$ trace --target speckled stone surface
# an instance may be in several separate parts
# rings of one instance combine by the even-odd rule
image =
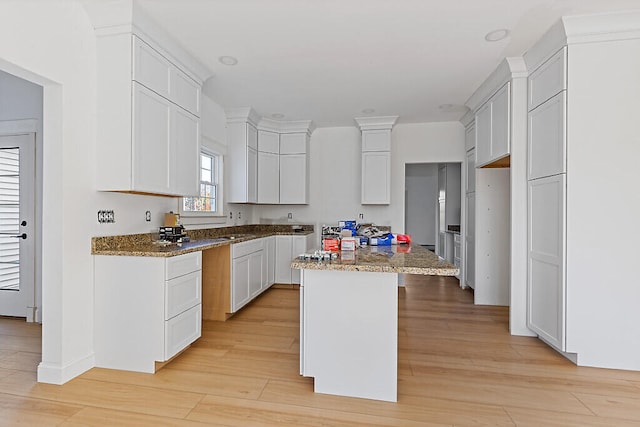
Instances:
[[[296,259],[292,261],[291,268],[298,269],[331,270],[398,273],[446,276],[454,276],[459,274],[459,269],[453,265],[441,259],[434,253],[418,245],[392,245],[390,246],[371,246],[360,248],[353,252],[347,251],[340,252],[338,259],[330,261],[304,260]]]
[[[154,244],[150,233],[113,236],[93,237],[91,243],[91,254],[96,255],[164,257],[175,256],[229,244],[236,243],[274,235],[307,235],[314,232],[314,225],[300,225],[300,231],[294,231],[293,226],[289,224],[278,225],[255,224],[240,226],[186,230],[186,234],[191,238],[190,242],[165,246]]]

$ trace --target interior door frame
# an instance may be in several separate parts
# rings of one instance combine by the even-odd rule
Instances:
[[[37,310],[37,302],[38,288],[36,271],[39,267],[36,263],[38,258],[36,255],[37,241],[38,235],[34,232],[38,229],[37,222],[35,192],[33,192],[34,199],[31,207],[33,211],[31,216],[33,223],[30,229],[33,231],[29,233],[33,238],[32,240],[33,250],[28,256],[32,257],[31,261],[33,266],[32,277],[33,275],[33,288],[28,300],[28,304],[25,311],[25,315],[27,322],[34,322],[39,321]],[[34,190],[37,183],[36,159],[36,137],[38,122],[36,119],[22,119],[20,120],[12,120],[0,121],[0,136],[15,136],[29,134],[34,134],[33,159],[34,174],[33,179]]]

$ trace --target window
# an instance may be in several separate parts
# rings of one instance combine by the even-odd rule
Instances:
[[[202,149],[200,156],[200,197],[184,197],[182,200],[182,214],[186,216],[197,215],[222,216],[222,207],[220,181],[222,165],[222,156],[205,149]]]

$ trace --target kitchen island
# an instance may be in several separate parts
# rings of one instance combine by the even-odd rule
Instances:
[[[301,269],[300,304],[300,375],[314,377],[314,392],[397,402],[397,333],[398,311],[398,274],[416,274],[454,276],[459,273],[458,268],[446,262],[433,253],[418,245],[367,246],[352,252],[343,251],[336,260],[321,261],[297,259],[291,262],[291,268]]]

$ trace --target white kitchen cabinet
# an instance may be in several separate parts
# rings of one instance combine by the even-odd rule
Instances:
[[[228,123],[227,131],[229,147],[228,145],[227,168],[230,174],[229,184],[229,203],[257,203],[257,198],[258,157],[257,148],[257,131],[255,127],[252,123],[244,121],[234,122]]]
[[[362,152],[362,175],[361,204],[389,204],[390,200],[390,179],[391,153],[387,151]]]
[[[315,243],[314,233],[306,235],[293,235],[275,236],[275,283],[286,284],[300,284],[300,270],[291,269],[291,261],[300,254],[312,249]]]
[[[265,275],[264,286],[263,284],[265,290],[275,283],[276,253],[276,236],[271,236],[265,239],[265,255],[264,259],[266,267],[263,271]]]
[[[465,148],[467,152],[472,149],[475,148],[476,144],[476,137],[475,124],[471,124],[466,128],[465,133]]]
[[[466,159],[466,178],[465,187],[466,193],[475,192],[476,176],[475,160],[476,156],[475,153],[475,149],[472,149],[467,152]]]
[[[464,258],[465,286],[475,289],[475,251],[475,234],[476,230],[475,219],[475,192],[471,192],[466,194],[466,218],[464,254]]]
[[[279,182],[280,204],[307,204],[309,195],[309,138],[307,133],[280,134],[280,154],[279,159],[280,163]]]
[[[249,241],[233,244],[231,250],[231,306],[232,312],[236,312],[259,294],[264,289],[262,276],[263,272],[264,243],[264,239],[257,239]]]
[[[258,164],[257,168],[258,172],[257,185],[257,202],[264,204],[278,204],[280,201],[280,166],[279,141],[280,135],[275,132],[271,132],[263,130],[258,130]]]
[[[566,212],[565,188],[566,190],[565,174],[560,174],[549,177],[528,181],[528,216],[529,220],[528,233],[528,326],[547,342],[562,351],[566,351],[565,332],[566,306],[565,266],[566,256],[565,246]]]
[[[546,61],[531,73],[528,80],[528,111],[532,110],[562,91],[567,89],[567,47],[565,46],[553,55]]]
[[[308,204],[309,186],[308,177],[309,175],[308,154],[291,154],[283,155],[281,154],[279,158],[280,164],[279,178],[280,200],[280,204]]]
[[[463,271],[461,246],[461,237],[459,233],[455,233],[453,237],[454,237],[453,263],[459,269],[459,274],[455,276],[460,280],[463,276]]]
[[[258,151],[257,170],[258,168],[257,191],[257,202],[263,204],[278,204],[280,201],[280,156],[276,153]]]
[[[529,112],[528,163],[528,179],[534,179],[566,172],[566,91],[562,91],[534,109]]]
[[[200,120],[192,114],[178,106],[172,105],[171,118],[171,128],[170,151],[171,155],[169,166],[170,186],[173,192],[185,196],[199,196],[200,175],[200,155],[199,151],[200,143]]]
[[[200,145],[199,118],[199,100],[201,84],[172,62],[169,55],[159,51],[131,33],[99,35],[97,39],[97,125],[98,131],[96,184],[99,191],[117,191],[179,196],[199,194],[199,190],[193,166],[198,164]]]
[[[356,118],[362,133],[361,158],[361,204],[389,205],[391,197],[391,130],[397,119],[397,116]]]
[[[476,130],[476,165],[480,168],[503,158],[510,154],[510,82],[507,82],[480,108],[476,114],[475,122]]]
[[[95,357],[97,367],[154,373],[156,362],[166,362],[201,336],[202,267],[201,252],[194,252],[172,257],[94,256],[95,282]]]

